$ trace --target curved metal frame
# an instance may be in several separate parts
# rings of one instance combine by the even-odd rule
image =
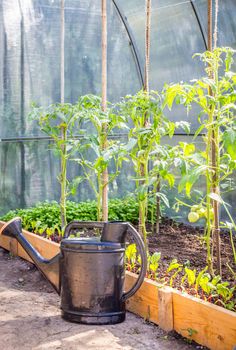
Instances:
[[[127,19],[123,12],[117,3],[117,0],[111,0],[114,5],[127,33],[130,43],[134,57],[135,62],[137,67],[138,74],[141,86],[143,87],[144,85],[144,79],[143,70],[141,66],[141,60],[140,55],[134,36],[130,27]],[[17,142],[47,139],[50,140],[52,139],[49,137],[41,137],[35,136],[37,137],[24,137],[8,138],[4,138],[0,139],[0,142]],[[203,27],[201,24],[195,5],[193,0],[189,0],[197,21],[203,41],[206,50],[208,49],[206,39],[204,33]]]
[[[130,41],[130,44],[133,51],[134,57],[138,72],[141,85],[144,86],[144,79],[143,72],[141,66],[141,61],[139,52],[131,29],[129,25],[126,17],[118,5],[116,1],[117,0],[112,0],[113,3],[124,26]]]
[[[206,50],[208,50],[208,48],[206,40],[204,33],[203,28],[200,21],[196,8],[193,2],[193,0],[190,0],[190,3],[192,7],[194,13],[196,17],[197,23],[198,23],[201,34],[204,44]]]
[[[144,85],[144,79],[143,72],[141,66],[141,61],[139,52],[133,34],[126,17],[123,12],[118,5],[116,0],[112,0],[113,3],[117,11],[119,16],[121,19],[129,38],[131,47],[132,47],[135,61],[139,75],[140,81],[142,85],[143,87]],[[206,39],[204,33],[204,31],[197,12],[195,5],[192,0],[190,0],[190,3],[196,18],[200,31],[203,40],[204,46],[206,50],[208,49]]]

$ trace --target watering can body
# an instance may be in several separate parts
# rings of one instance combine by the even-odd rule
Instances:
[[[61,297],[61,303],[62,317],[68,321],[89,324],[113,324],[121,322],[125,320],[125,301],[136,292],[142,283],[146,272],[147,259],[143,242],[139,234],[130,224],[121,222],[86,222],[76,221],[69,223],[65,229],[65,237],[61,242],[60,253],[50,260],[44,259],[25,238],[21,232],[21,222],[20,218],[15,218],[8,223],[1,229],[1,233],[7,236],[15,237],[22,246],[27,252],[43,274],[51,283]],[[125,265],[125,244],[127,233],[132,234],[140,253],[142,264],[139,276],[134,285],[128,292],[124,293]],[[70,238],[70,234],[76,230],[84,228],[95,229],[101,229],[102,233],[100,238],[96,237],[88,238]]]

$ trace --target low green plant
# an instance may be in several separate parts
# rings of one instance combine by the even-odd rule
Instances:
[[[55,233],[62,234],[60,222],[60,205],[56,202],[47,202],[38,203],[33,207],[25,209],[18,209],[10,211],[1,217],[1,220],[8,221],[19,215],[22,219],[23,228],[41,234],[46,234],[46,236],[51,236]],[[111,199],[109,202],[109,220],[113,221],[127,221],[133,224],[137,224],[139,214],[137,201],[135,197],[130,195],[122,199]],[[66,207],[67,215],[67,219],[69,222],[74,220],[95,221],[97,220],[97,201],[75,202],[67,200]],[[148,215],[151,217],[151,207]]]
[[[161,258],[161,252],[156,252],[151,255],[148,252],[148,258],[147,277],[152,279],[164,285],[168,285],[173,288],[174,283],[182,290],[206,301],[209,301],[217,305],[222,306],[227,309],[234,311],[236,311],[236,287],[234,286],[230,287],[229,282],[223,282],[219,275],[212,278],[208,271],[207,265],[205,268],[198,272],[190,267],[190,263],[188,260],[183,264],[178,262],[177,259],[173,259],[166,270],[164,278],[159,275],[158,271]],[[128,245],[126,256],[127,259],[126,264],[128,270],[132,272],[138,272],[141,261],[140,262],[140,257],[137,253],[135,244]],[[177,278],[179,282],[176,282]]]
[[[129,244],[126,248],[125,252],[126,262],[126,267],[128,271],[134,271],[135,266],[136,268],[137,260],[137,250],[136,245],[134,242],[133,244]]]
[[[220,305],[232,311],[236,311],[236,299],[235,295],[236,291],[236,287],[230,287],[228,282],[222,282],[219,275],[212,278],[210,274],[207,272],[208,268],[207,266],[198,273],[197,273],[196,269],[192,269],[189,267],[184,266],[184,264],[179,264],[175,258],[171,263],[166,272],[169,273],[172,271],[176,271],[171,275],[169,285],[173,286],[174,279],[183,272],[184,274],[182,278],[180,283],[181,289],[188,293],[189,290],[194,291],[194,295],[203,299],[204,300],[213,302],[217,305]],[[187,281],[187,288],[185,285],[185,281]]]
[[[168,267],[166,272],[169,273],[172,271],[173,271],[175,272],[171,275],[169,284],[172,288],[174,281],[181,272],[183,268],[183,265],[178,263],[177,259],[173,259],[169,266],[170,267]]]
[[[159,265],[161,257],[161,253],[160,252],[156,252],[152,254],[153,255],[148,254],[148,269],[150,272],[152,277],[155,279],[157,278]],[[150,277],[149,274],[148,277]]]

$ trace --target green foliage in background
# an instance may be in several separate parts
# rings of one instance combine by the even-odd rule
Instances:
[[[57,231],[57,233],[61,234],[60,219],[60,207],[58,202],[55,201],[51,202],[47,202],[39,203],[35,206],[30,208],[12,210],[0,218],[3,221],[7,221],[17,216],[22,218],[22,224],[23,228],[40,234],[45,234],[49,237]],[[134,196],[129,196],[123,199],[110,199],[109,204],[109,219],[110,221],[114,220],[127,221],[133,224],[138,224],[139,208],[137,200]],[[68,201],[66,206],[68,222],[75,220],[93,221],[97,220],[97,201],[78,202]],[[148,217],[150,221],[151,218],[151,205],[149,208]]]

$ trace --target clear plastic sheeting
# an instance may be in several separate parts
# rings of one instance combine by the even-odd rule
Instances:
[[[0,186],[1,192],[0,211],[0,215],[5,213],[9,209],[29,207],[40,201],[51,200],[60,200],[60,186],[57,177],[60,172],[60,165],[53,151],[51,141],[44,140],[38,141],[12,142],[0,143],[0,161],[1,169]],[[110,186],[109,191],[109,196],[122,198],[129,192],[133,192],[135,185],[131,178],[133,174],[130,165],[125,162],[123,171]],[[85,201],[89,199],[95,199],[94,193],[88,183],[85,181],[78,186],[76,196],[70,196],[70,200],[81,201]],[[68,166],[67,176],[69,181],[76,177],[82,175],[81,169],[75,162],[70,160]],[[90,154],[83,155],[89,160]],[[97,179],[94,176],[94,184]],[[109,169],[110,173],[113,170]]]
[[[236,0],[225,0],[223,1],[219,1],[218,25],[218,31],[217,46],[230,46],[236,49],[236,18],[235,20],[236,14]],[[207,0],[193,0],[193,4],[196,10],[196,13],[199,18],[199,21],[202,27],[204,34],[205,38],[207,38],[207,18],[206,14],[207,10]],[[214,20],[215,10],[213,7],[213,22]]]
[[[0,96],[1,106],[0,115],[2,127],[0,133],[1,138],[29,136],[40,134],[38,129],[33,129],[27,119],[27,115],[32,102],[45,106],[51,103],[60,101],[60,1],[32,0],[2,0],[0,7],[0,19],[1,51],[0,68],[2,72],[0,80]],[[100,2],[94,1],[79,1],[65,0],[65,101],[75,103],[79,95],[90,93],[101,94],[101,23]],[[140,81],[126,31],[112,2],[108,2],[108,30],[109,34],[108,51],[108,96],[109,100],[115,100],[128,93],[133,93],[141,88]]]
[[[203,73],[203,67],[197,58],[193,60],[192,57],[196,52],[204,52],[207,47],[207,0],[160,0],[152,2],[151,31],[150,84],[152,89],[160,89],[165,82],[189,81],[191,79],[200,77]],[[142,67],[144,66],[145,54],[145,0],[114,0],[122,10],[126,17],[127,21],[136,43]],[[218,46],[230,46],[236,48],[236,0],[224,0],[219,3],[218,24]],[[213,23],[215,9],[213,7]]]
[[[57,179],[59,171],[59,161],[48,149],[48,141],[38,138],[42,133],[27,117],[32,102],[45,106],[60,101],[60,0],[0,0],[0,119],[1,123],[0,134],[0,215],[15,207],[27,207],[39,201],[59,199],[60,188]],[[207,27],[207,0],[152,0],[150,76],[151,89],[161,89],[165,82],[187,81],[199,77],[203,74],[203,67],[198,59],[191,59],[194,53],[204,51],[206,47]],[[65,0],[65,101],[75,103],[79,95],[90,93],[101,94],[101,2],[93,0]],[[107,0],[108,12],[108,99],[116,102],[121,96],[134,93],[142,87],[145,55],[145,0]],[[236,47],[236,0],[225,0],[220,2],[219,15],[218,45]],[[110,195],[122,197],[128,192],[133,192],[134,181],[127,181],[127,177],[132,173],[128,164],[110,190]],[[188,117],[183,109],[178,107],[170,114],[173,120],[189,120],[195,129],[197,125],[196,111],[192,110]],[[79,186],[75,200],[85,200],[94,197],[87,183]],[[80,171],[75,164],[69,163],[69,177],[71,178]]]

